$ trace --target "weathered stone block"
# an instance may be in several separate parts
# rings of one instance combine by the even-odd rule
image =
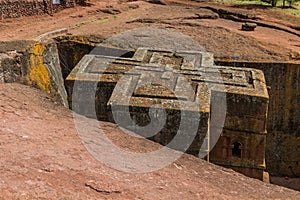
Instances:
[[[109,120],[117,123],[121,126],[169,147],[187,152],[196,155],[209,152],[214,146],[213,142],[217,143],[210,155],[211,160],[222,165],[244,168],[249,168],[260,171],[264,169],[264,158],[266,126],[265,122],[267,113],[268,95],[263,74],[260,70],[223,67],[213,65],[212,54],[200,52],[174,52],[170,51],[140,48],[132,56],[124,57],[117,57],[105,55],[86,55],[74,69],[66,80],[72,106],[76,112],[103,120]],[[191,143],[187,144],[178,141],[191,139]]]

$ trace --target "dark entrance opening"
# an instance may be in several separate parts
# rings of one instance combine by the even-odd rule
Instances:
[[[237,158],[241,158],[241,144],[239,142],[235,142],[233,143],[232,156]]]

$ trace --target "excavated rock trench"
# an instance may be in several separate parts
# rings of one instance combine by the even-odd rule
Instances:
[[[188,50],[203,50],[201,45],[197,46],[186,43],[174,43],[174,41],[184,41],[175,39],[179,35],[169,35],[165,34],[164,29],[157,29],[156,32],[146,28],[141,35],[139,30],[122,34],[104,41],[103,38],[93,37],[82,37],[78,36],[70,37],[60,37],[44,42],[26,41],[22,41],[6,43],[0,43],[0,82],[4,83],[15,82],[19,82],[39,88],[50,94],[54,100],[68,107],[68,95],[65,88],[64,81],[69,74],[83,56],[89,53],[98,45],[103,42],[104,45],[113,46],[133,50],[138,48],[142,43],[144,47],[156,47],[167,49],[173,49],[180,46]],[[278,63],[248,62],[238,61],[234,62],[221,60],[216,60],[215,63],[219,65],[258,68],[264,72],[267,83],[270,88],[269,92],[270,98],[268,120],[267,128],[268,132],[267,138],[266,161],[267,170],[271,176],[277,176],[300,177],[300,143],[299,139],[300,129],[299,97],[300,91],[300,65],[292,63]],[[157,34],[166,36],[157,40]],[[195,48],[190,49],[191,45]]]

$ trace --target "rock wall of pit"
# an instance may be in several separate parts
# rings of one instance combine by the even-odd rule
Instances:
[[[61,70],[57,47],[55,41],[44,43],[33,41],[18,41],[19,45],[17,47],[15,42],[0,43],[0,83],[6,83],[17,82],[33,86],[42,90],[46,92],[52,96],[55,101],[59,102],[65,106],[68,107],[67,99],[67,95],[64,86],[64,82]],[[11,50],[15,48],[18,50]]]
[[[270,102],[269,102],[267,126],[267,140],[266,157],[267,169],[271,175],[278,176],[300,177],[300,64],[290,63],[285,63],[241,62],[224,62],[220,61],[216,64],[223,65],[241,67],[254,68],[262,70],[264,73],[269,90]]]

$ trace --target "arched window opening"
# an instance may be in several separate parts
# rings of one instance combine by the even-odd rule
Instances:
[[[241,158],[241,144],[239,142],[235,142],[233,143],[232,156],[237,158]]]

